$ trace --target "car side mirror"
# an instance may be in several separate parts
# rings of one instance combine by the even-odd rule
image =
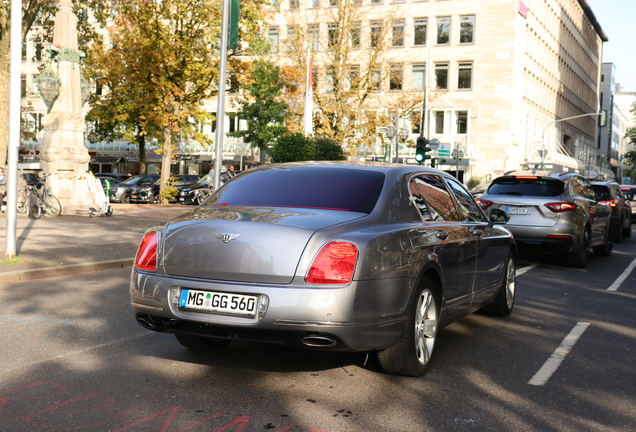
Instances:
[[[492,223],[503,224],[507,223],[510,219],[510,217],[508,213],[503,210],[499,209],[493,209],[490,214],[490,220]]]

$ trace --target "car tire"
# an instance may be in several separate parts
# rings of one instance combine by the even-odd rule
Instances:
[[[228,346],[231,342],[230,340],[213,338],[181,333],[175,333],[175,336],[178,342],[183,346],[189,349],[203,351],[208,351],[222,349]]]
[[[516,261],[513,253],[510,253],[507,259],[504,277],[502,284],[493,302],[481,309],[484,312],[490,314],[502,316],[509,316],[513,310],[516,293]]]
[[[621,219],[619,225],[618,223],[613,231],[614,235],[614,243],[618,243],[618,244],[622,243],[623,237],[623,231],[621,227],[622,227],[624,223],[623,219]]]
[[[158,197],[151,193],[148,200],[149,204],[159,204],[159,200]]]
[[[591,239],[591,235],[590,228],[586,226],[584,233],[581,237],[581,241],[579,247],[575,251],[569,252],[566,256],[567,263],[572,267],[583,268],[587,266],[588,259],[589,253],[589,247]]]
[[[631,225],[631,221],[630,220],[630,224],[628,227],[622,228],[622,236],[625,238],[631,238],[631,233],[632,229]]]
[[[613,249],[614,239],[614,230],[610,225],[609,231],[606,235],[605,242],[601,245],[593,248],[595,255],[602,256],[606,257],[611,255]]]
[[[123,193],[120,200],[120,203],[127,204],[129,204],[130,203],[131,195],[130,193]]]
[[[394,345],[377,353],[378,360],[383,370],[388,374],[414,377],[423,375],[430,367],[439,325],[439,314],[438,303],[433,288],[433,284],[428,278],[424,277],[409,306],[409,313],[400,336]]]

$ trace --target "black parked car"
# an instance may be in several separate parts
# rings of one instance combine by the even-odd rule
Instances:
[[[211,195],[214,189],[213,186],[207,184],[207,175],[200,178],[198,182],[192,185],[184,186],[179,188],[180,190],[178,201],[180,203],[188,205],[200,205]]]
[[[600,202],[607,204],[612,208],[612,224],[614,236],[614,242],[621,243],[623,238],[631,238],[631,206],[627,203],[620,186],[615,181],[596,181],[591,183],[599,198]]]
[[[131,177],[118,185],[111,187],[110,192],[110,202],[129,203],[132,191],[136,188],[151,185],[160,178],[160,174],[153,174],[149,175],[140,175]]]
[[[134,203],[147,203],[156,204],[159,202],[160,184],[160,179],[157,179],[153,184],[141,186],[132,191],[130,201]],[[170,177],[169,183],[178,188],[188,185],[194,184],[199,180],[200,176],[196,175],[175,175]],[[176,200],[170,200],[175,202]]]

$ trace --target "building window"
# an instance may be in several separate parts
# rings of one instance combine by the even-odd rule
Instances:
[[[464,135],[467,134],[468,118],[468,111],[462,110],[460,111],[455,111],[456,123],[456,134]]]
[[[404,47],[404,26],[405,28],[404,20],[397,20],[399,21],[394,21],[392,31],[392,47]]]
[[[290,0],[289,3],[289,9],[291,10],[295,10],[299,9],[299,6],[300,0]]]
[[[424,90],[425,84],[426,68],[426,64],[415,64],[412,66],[411,83],[411,89],[418,91]]]
[[[372,21],[370,24],[370,47],[375,48],[379,46],[381,41],[382,23],[381,21]]]
[[[26,97],[27,89],[27,79],[26,75],[21,75],[21,97]]]
[[[338,0],[329,0],[330,6],[331,7],[336,7],[338,6],[337,1]]]
[[[35,53],[34,54],[34,60],[37,61],[42,61],[43,45],[43,43],[41,39],[35,39],[34,42]]]
[[[319,8],[320,6],[320,0],[310,0],[310,7],[313,8]]]
[[[461,16],[460,19],[460,44],[470,44],[474,43],[475,16]]]
[[[381,87],[381,77],[382,79],[381,70],[379,69],[375,69],[370,72],[370,79],[369,86],[371,90],[375,92],[379,92]]]
[[[413,42],[414,46],[422,46],[426,45],[427,39],[426,40],[427,30],[427,26],[428,18],[419,18],[414,20],[414,38]]]
[[[102,80],[97,80],[95,83],[95,95],[100,96],[101,96],[104,94],[103,89],[103,84]]]
[[[390,66],[389,85],[389,89],[392,91],[401,91],[403,86],[403,68],[402,64],[394,64]]]
[[[383,0],[370,0],[370,3],[373,4],[383,4]]]
[[[450,44],[450,37],[451,17],[442,17],[437,19],[437,45],[446,45]]]
[[[440,90],[444,90],[448,89],[448,73],[449,63],[435,63],[435,69],[436,89]]]
[[[444,134],[444,124],[445,112],[443,111],[433,111],[433,119],[435,124],[434,127],[435,134]]]
[[[346,90],[357,90],[360,80],[360,69],[358,65],[354,65],[349,68],[346,85]]]
[[[22,61],[26,61],[27,59],[27,42],[26,40],[22,42],[21,55],[21,59]]]
[[[308,48],[312,51],[319,51],[319,24],[312,24],[308,26],[307,36],[308,44]]]
[[[328,47],[329,49],[333,49],[333,47],[337,45],[338,41],[338,24],[336,23],[332,23],[328,25]]]
[[[350,47],[353,48],[359,48],[361,43],[361,22],[353,22],[351,25],[349,32],[349,37]]]
[[[286,39],[287,50],[291,52],[296,51],[297,47],[297,38],[296,27],[294,26],[288,26],[287,29],[287,41]]]
[[[270,52],[274,53],[278,52],[279,46],[279,31],[277,27],[271,27],[268,32],[268,38],[270,45]]]
[[[472,66],[473,66],[471,62],[460,62],[458,66],[458,89],[467,90],[472,89]]]
[[[325,81],[325,92],[328,93],[333,93],[334,91],[334,73],[332,68],[330,68],[326,70]]]

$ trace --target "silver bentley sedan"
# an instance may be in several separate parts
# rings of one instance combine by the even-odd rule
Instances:
[[[385,373],[420,377],[430,366],[439,329],[477,310],[505,316],[512,312],[515,296],[516,246],[512,235],[504,226],[509,216],[502,211],[492,213],[489,220],[464,186],[446,173],[421,166],[335,162],[305,162],[255,167],[229,182],[193,211],[146,232],[138,248],[130,284],[131,305],[137,321],[149,330],[174,334],[183,347],[200,350],[213,350],[225,347],[233,340],[274,342],[321,350],[375,351]]]

